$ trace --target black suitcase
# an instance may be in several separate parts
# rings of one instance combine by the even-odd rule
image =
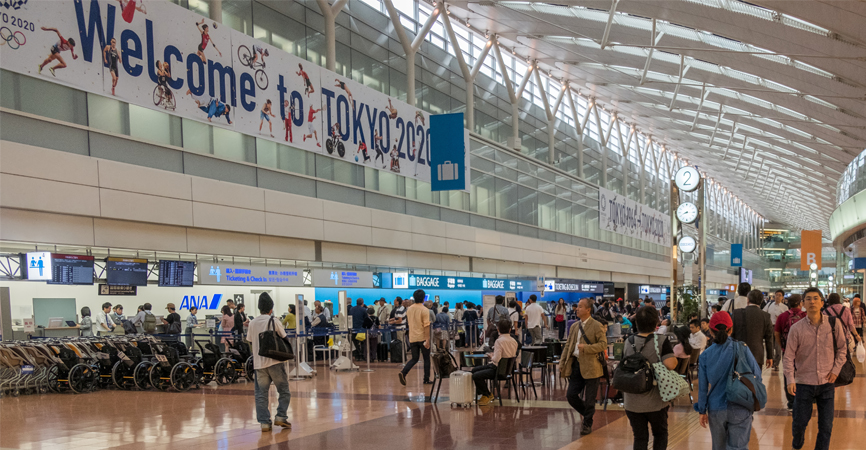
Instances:
[[[389,358],[389,345],[385,343],[379,343],[377,347],[376,354],[376,360],[380,362],[387,362]]]
[[[390,344],[390,355],[392,363],[403,363],[403,343],[399,340],[392,340]]]

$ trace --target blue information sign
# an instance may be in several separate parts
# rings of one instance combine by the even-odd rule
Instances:
[[[535,291],[535,281],[526,280],[485,278],[477,278],[450,276],[435,276],[401,273],[385,274],[390,276],[392,283],[385,282],[383,286],[398,289],[422,289],[489,290],[518,291]]]
[[[742,267],[743,249],[743,244],[731,244],[731,267]]]
[[[431,191],[462,190],[468,189],[467,175],[466,141],[464,136],[463,113],[430,115],[430,155]]]

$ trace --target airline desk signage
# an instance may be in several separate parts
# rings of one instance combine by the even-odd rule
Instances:
[[[287,268],[275,266],[252,266],[217,263],[205,263],[201,262],[197,265],[199,284],[206,285],[257,286],[277,286],[294,287],[303,286],[303,270],[296,268]]]

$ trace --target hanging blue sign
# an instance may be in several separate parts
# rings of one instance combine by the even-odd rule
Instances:
[[[387,279],[390,275],[391,282],[385,281],[382,286],[397,289],[430,289],[483,290],[522,291],[535,291],[535,281],[526,280],[458,277],[454,276],[434,276],[399,273],[383,274]]]
[[[731,244],[731,267],[742,267],[743,249],[743,244]]]
[[[468,190],[468,163],[467,132],[464,127],[463,113],[430,115],[430,151],[431,191]]]

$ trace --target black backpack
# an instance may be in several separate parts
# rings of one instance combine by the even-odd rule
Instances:
[[[129,320],[123,320],[122,322],[122,326],[125,332],[125,334],[137,334],[138,332],[136,326]]]
[[[620,363],[615,370],[611,382],[611,386],[616,389],[625,393],[636,394],[643,394],[649,392],[654,387],[654,379],[652,367],[648,360],[641,352],[643,348],[650,339],[646,338],[640,351],[635,347],[635,337],[633,336],[627,341],[631,345],[634,351],[631,355],[623,356]]]

